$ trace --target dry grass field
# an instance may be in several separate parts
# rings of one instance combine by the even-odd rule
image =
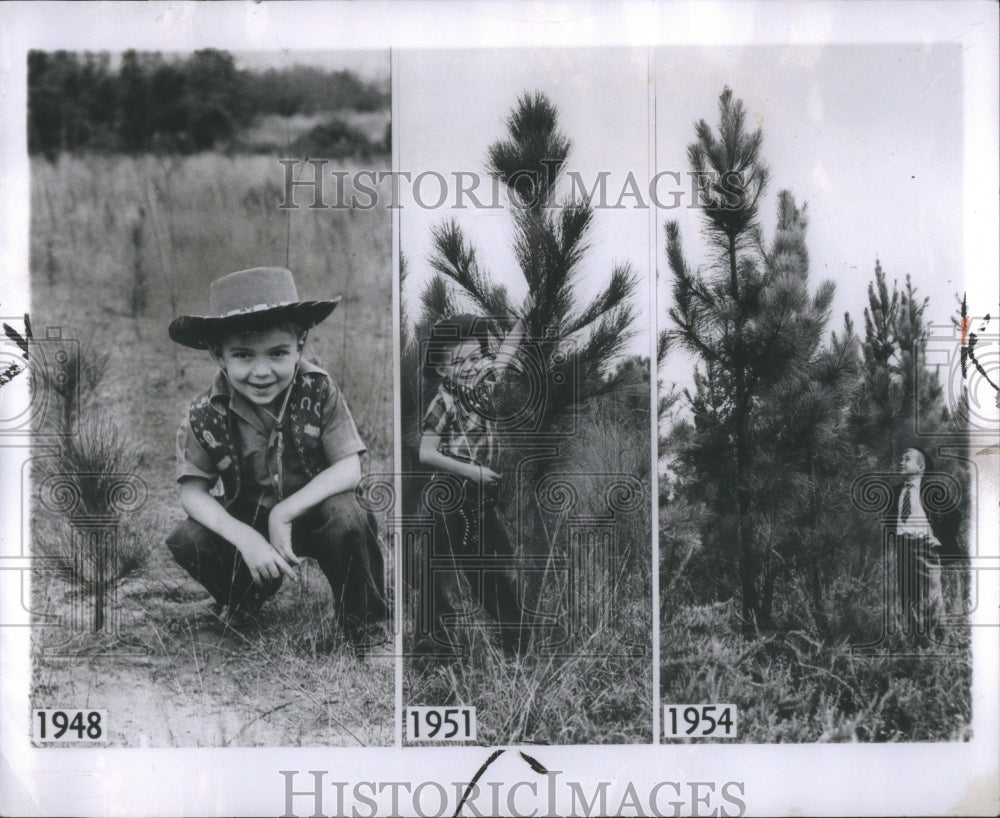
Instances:
[[[749,640],[740,635],[740,610],[737,598],[712,602],[696,596],[691,557],[672,560],[673,569],[668,571],[667,553],[680,542],[666,537],[661,553],[660,614],[660,699],[665,703],[719,702],[735,704],[739,714],[738,741],[750,743],[875,742],[958,742],[972,739],[972,674],[969,582],[961,563],[943,572],[942,583],[950,617],[941,642],[924,643],[903,633],[901,622],[886,617],[886,599],[893,599],[895,574],[886,572],[877,550],[863,567],[856,566],[827,585],[835,615],[826,623],[813,616],[809,591],[802,582],[789,583],[776,606],[775,627]],[[661,533],[684,528],[683,516],[666,505],[660,507]],[[878,530],[869,538],[878,544]]]
[[[369,451],[365,466],[372,472],[389,471],[392,457],[391,235],[389,211],[280,210],[284,170],[275,157],[202,154],[189,157],[62,157],[54,165],[38,159],[32,163],[31,239],[32,319],[37,337],[53,326],[81,344],[78,428],[118,447],[149,495],[140,508],[121,519],[121,546],[132,558],[125,575],[109,591],[109,622],[103,632],[90,632],[87,619],[74,625],[75,609],[92,604],[91,596],[64,571],[38,571],[32,588],[36,622],[58,625],[36,630],[32,707],[85,707],[107,709],[110,743],[124,746],[383,745],[393,740],[392,664],[356,660],[340,641],[330,607],[330,590],[315,564],[305,564],[298,584],[287,582],[254,623],[235,629],[210,612],[208,594],[171,560],[163,539],[182,516],[174,476],[174,433],[192,397],[209,383],[215,368],[208,355],[174,345],[167,336],[167,324],[175,314],[207,312],[208,283],[219,275],[254,265],[286,265],[296,273],[301,298],[343,297],[339,308],[310,338],[310,347],[343,390]],[[69,554],[73,548],[68,522],[35,503],[31,544],[36,555]],[[35,485],[59,463],[58,450],[36,449]]]

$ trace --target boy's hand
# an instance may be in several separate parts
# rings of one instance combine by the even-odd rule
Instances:
[[[270,545],[282,556],[287,563],[294,566],[301,564],[302,560],[294,554],[292,547],[292,521],[283,511],[280,502],[271,511],[268,524],[269,530]]]
[[[488,467],[484,466],[479,466],[479,476],[478,481],[480,485],[489,486],[495,485],[501,478],[500,474]]]
[[[293,570],[282,556],[270,543],[254,531],[252,536],[247,536],[236,544],[251,574],[254,584],[263,585],[265,581],[277,581],[282,573],[294,580],[296,576]]]

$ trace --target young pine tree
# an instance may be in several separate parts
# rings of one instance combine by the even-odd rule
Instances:
[[[929,327],[924,316],[928,303],[928,298],[920,298],[909,274],[901,291],[894,281],[890,292],[880,261],[876,260],[875,279],[868,287],[868,306],[864,311],[865,339],[862,345],[863,365],[859,397],[852,418],[854,432],[870,468],[891,470],[897,465],[903,450],[917,442],[920,435],[949,427],[950,416],[938,374],[925,366]]]
[[[527,354],[534,355],[530,365],[545,386],[544,399],[526,404],[534,416],[524,424],[538,430],[540,439],[564,427],[588,400],[608,391],[607,372],[630,338],[636,315],[628,302],[638,283],[628,263],[613,267],[602,290],[584,303],[577,290],[576,274],[587,249],[586,238],[594,213],[589,205],[555,201],[555,185],[570,153],[571,142],[558,128],[558,110],[543,93],[523,94],[507,120],[507,135],[488,148],[488,171],[506,185],[515,229],[512,253],[535,304],[527,315],[520,316],[504,285],[497,283],[480,264],[476,251],[454,219],[439,226],[433,233],[433,253],[429,262],[435,273],[421,292],[421,311],[415,332],[410,335],[411,356],[417,361],[416,349],[434,322],[455,312],[468,311],[488,317],[498,336],[505,334],[519,316],[525,320]],[[521,401],[524,395],[511,395],[508,400]],[[417,414],[425,407],[413,407]]]

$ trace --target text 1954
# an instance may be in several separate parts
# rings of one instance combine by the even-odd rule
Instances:
[[[475,707],[407,707],[406,712],[407,737],[411,741],[463,741],[476,739],[476,724]]]
[[[733,704],[699,704],[695,705],[667,704],[664,708],[663,726],[664,738],[737,738],[737,707]]]
[[[33,711],[34,740],[41,742],[93,742],[105,740],[106,711],[97,710],[58,709],[41,709]]]

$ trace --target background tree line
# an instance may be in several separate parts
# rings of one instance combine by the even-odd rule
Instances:
[[[28,152],[53,159],[61,152],[190,153],[209,150],[241,151],[248,147],[239,140],[243,131],[262,116],[273,115],[284,117],[339,111],[370,112],[389,109],[387,84],[365,81],[349,70],[329,71],[309,66],[254,71],[237,69],[233,56],[224,50],[204,49],[178,59],[155,52],[126,51],[116,63],[108,53],[51,52],[31,51],[28,56]],[[337,119],[314,129],[309,147],[319,150],[341,142],[341,154],[357,149],[387,150],[388,135],[383,136],[384,145],[370,145],[366,134]]]

